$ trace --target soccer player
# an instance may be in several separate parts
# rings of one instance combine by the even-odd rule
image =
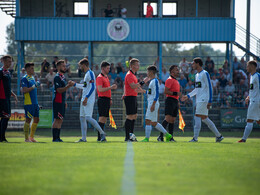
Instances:
[[[130,61],[130,69],[127,73],[125,77],[125,81],[123,98],[125,103],[126,111],[127,117],[126,115],[125,128],[125,141],[138,141],[135,139],[136,140],[131,140],[129,133],[133,133],[135,120],[137,119],[137,95],[140,91],[140,93],[144,93],[145,91],[141,89],[142,85],[150,79],[146,78],[143,80],[139,84],[135,74],[139,69],[140,64],[138,59],[134,58],[133,57]]]
[[[150,80],[149,86],[147,92],[147,100],[148,104],[145,119],[145,124],[146,122],[145,131],[145,139],[141,141],[144,142],[149,142],[150,135],[152,130],[152,126],[153,126],[159,131],[163,133],[166,137],[166,141],[168,142],[172,137],[172,135],[168,133],[165,129],[161,124],[157,122],[158,118],[159,104],[159,82],[157,78],[155,78],[157,71],[157,67],[152,65],[147,68],[147,75]]]
[[[34,135],[36,131],[38,123],[39,123],[39,107],[37,97],[37,87],[41,86],[39,81],[36,82],[33,75],[34,75],[34,63],[26,63],[25,65],[25,69],[27,73],[21,80],[24,97],[24,107],[26,120],[24,124],[24,125],[25,142],[38,142],[34,139]],[[31,126],[31,129],[30,138],[29,135],[30,124],[33,117],[33,122]]]
[[[251,132],[253,128],[253,122],[256,121],[260,126],[260,75],[257,71],[256,73],[257,65],[256,61],[249,61],[247,64],[247,72],[249,72],[251,74],[250,79],[250,83],[249,96],[245,99],[245,103],[248,104],[249,102],[249,105],[247,115],[247,124],[244,131],[244,134],[241,140],[237,141],[240,142],[246,142],[247,139]]]
[[[0,126],[0,142],[8,142],[6,139],[5,134],[8,124],[8,122],[11,116],[11,106],[10,97],[12,96],[15,98],[16,104],[18,101],[17,97],[15,93],[11,91],[11,76],[9,70],[10,67],[12,63],[12,57],[8,55],[6,55],[1,58],[3,62],[3,66],[4,67],[0,68],[0,119],[1,117]]]
[[[174,124],[175,121],[178,113],[179,105],[179,101],[178,101],[180,93],[180,85],[177,79],[176,79],[179,75],[179,69],[177,65],[172,65],[169,70],[170,74],[169,78],[166,80],[165,84],[165,88],[164,93],[166,96],[167,97],[165,101],[165,117],[162,123],[162,126],[166,129],[168,125],[168,130],[171,135],[173,136]],[[159,137],[156,139],[159,141],[164,141],[163,134],[162,132]],[[169,140],[174,142],[175,141],[173,137]]]
[[[84,80],[84,84],[80,84],[73,82],[74,86],[83,90],[80,108],[80,118],[81,128],[82,138],[76,142],[86,142],[87,129],[87,125],[86,121],[90,123],[93,127],[99,131],[101,137],[100,141],[102,142],[106,142],[106,138],[104,132],[100,126],[97,121],[92,118],[93,111],[95,100],[95,92],[96,88],[95,83],[95,77],[94,73],[90,70],[89,66],[89,62],[88,59],[84,58],[79,62],[79,65],[82,71],[85,72]]]
[[[201,59],[201,58],[196,57],[198,58],[194,58],[192,65],[192,69],[197,70],[197,73],[195,77],[195,89],[187,95],[183,96],[182,96],[181,100],[184,101],[196,95],[196,110],[194,120],[195,120],[194,131],[194,136],[190,142],[197,142],[198,140],[199,133],[201,128],[201,120],[208,126],[211,131],[215,134],[216,138],[216,142],[221,142],[224,138],[219,132],[215,125],[208,117],[208,110],[210,109],[212,102],[212,88],[211,84],[210,77],[207,71],[203,70],[202,65],[203,67],[203,63]]]
[[[53,141],[54,142],[62,142],[64,141],[60,139],[61,126],[62,126],[63,119],[65,115],[66,102],[66,90],[72,86],[73,86],[73,82],[69,81],[68,85],[65,77],[64,74],[66,72],[66,68],[65,61],[63,60],[59,60],[56,65],[56,67],[58,71],[55,77],[54,78],[54,92],[53,107],[54,121],[52,125]]]
[[[96,80],[97,91],[98,95],[98,104],[99,122],[100,127],[104,130],[105,124],[107,120],[107,117],[109,117],[109,111],[111,104],[112,106],[111,89],[116,89],[118,85],[114,84],[110,86],[110,82],[107,76],[110,70],[110,64],[107,62],[103,61],[100,66],[101,66],[101,72],[98,76]],[[101,136],[99,132],[98,133],[98,137],[97,141],[101,141]]]

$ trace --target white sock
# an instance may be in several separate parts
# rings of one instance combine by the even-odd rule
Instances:
[[[201,128],[201,118],[196,116],[194,118],[195,122],[194,129],[194,139],[197,140],[198,140],[198,138]]]
[[[90,116],[86,116],[86,120],[97,130],[98,130],[100,134],[106,134],[104,132],[96,120],[95,120],[91,117]]]
[[[242,139],[247,140],[247,139],[251,132],[253,128],[253,123],[250,123],[248,121],[244,131],[244,135],[243,135]]]
[[[208,127],[215,135],[216,137],[220,137],[221,135],[217,129],[214,123],[208,118],[205,119],[201,121],[204,122]]]
[[[81,116],[80,117],[81,130],[82,136],[82,140],[86,141],[87,129],[87,127],[86,118]]]
[[[151,134],[152,128],[152,126],[150,125],[146,125],[145,128],[145,137],[149,139]]]
[[[154,127],[159,131],[162,132],[164,135],[168,133],[163,126],[159,123],[156,123],[158,124]]]

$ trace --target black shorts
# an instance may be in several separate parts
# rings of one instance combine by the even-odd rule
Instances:
[[[11,104],[10,99],[0,99],[0,118],[10,118],[11,116]]]
[[[97,105],[98,103],[98,110],[99,116],[104,117],[109,117],[110,102],[110,98],[106,97],[99,97],[98,100]]]
[[[178,100],[174,98],[168,97],[167,97],[165,101],[165,115],[169,115],[173,117],[177,117],[179,107],[178,102]]]
[[[65,103],[59,103],[53,102],[53,114],[55,119],[63,119],[65,116]]]
[[[135,96],[126,96],[124,99],[125,104],[126,108],[126,114],[128,115],[132,115],[137,114],[137,105],[138,107],[137,102],[137,97]]]

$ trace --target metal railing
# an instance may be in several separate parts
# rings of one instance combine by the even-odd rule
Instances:
[[[13,17],[17,16],[16,15],[16,0],[0,0],[0,6],[1,10],[7,14],[7,15],[11,15]]]

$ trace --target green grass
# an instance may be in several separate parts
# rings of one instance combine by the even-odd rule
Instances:
[[[156,137],[152,137],[150,143],[133,142],[134,154],[136,193],[141,195],[150,194],[227,194],[259,194],[260,187],[259,183],[260,179],[260,139],[251,138],[245,143],[235,143],[239,138],[225,138],[223,143],[215,143],[214,137],[200,137],[198,143],[188,143],[191,137],[177,137],[177,143],[157,143]],[[0,143],[0,194],[92,194],[120,194],[124,169],[124,160],[126,153],[127,144],[122,141],[124,137],[108,137],[108,143],[96,143],[96,137],[88,137],[88,143],[73,143],[79,137],[63,137],[64,143],[52,143],[51,138],[42,136],[37,139],[40,143],[24,143],[22,137],[12,137],[7,140],[11,143]],[[16,133],[15,136],[20,136],[20,133]],[[141,140],[143,136],[137,138]]]

